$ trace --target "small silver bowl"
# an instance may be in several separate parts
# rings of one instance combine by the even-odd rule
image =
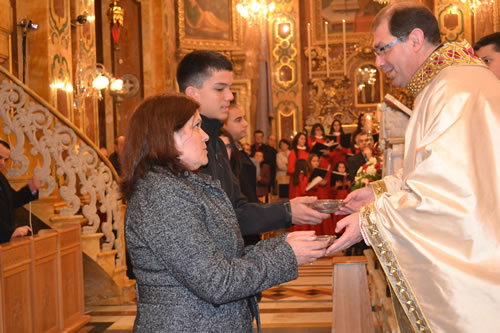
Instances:
[[[331,199],[324,199],[320,200],[317,200],[313,203],[308,205],[312,208],[322,213],[333,213],[343,204],[343,200]]]
[[[316,241],[328,241],[328,247],[333,244],[333,243],[336,238],[336,236],[334,235],[318,235],[315,240]]]

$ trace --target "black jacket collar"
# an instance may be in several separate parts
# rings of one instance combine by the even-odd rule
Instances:
[[[201,115],[202,121],[202,129],[208,134],[210,138],[217,137],[218,137],[220,133],[220,129],[222,128],[223,124],[222,122],[216,119],[212,119],[207,117],[203,115]]]

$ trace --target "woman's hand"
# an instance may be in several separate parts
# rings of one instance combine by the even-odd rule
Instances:
[[[315,231],[296,231],[288,234],[286,241],[292,248],[295,254],[297,262],[299,266],[307,263],[311,263],[317,259],[324,256],[328,245],[328,241],[315,241],[316,238]]]

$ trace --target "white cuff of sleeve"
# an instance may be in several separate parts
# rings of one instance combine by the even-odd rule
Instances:
[[[368,239],[368,237],[364,229],[362,222],[362,216],[363,215],[359,214],[359,226],[361,233],[362,236],[364,241],[367,246],[371,246],[371,244]]]

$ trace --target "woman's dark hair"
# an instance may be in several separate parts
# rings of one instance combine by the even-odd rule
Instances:
[[[235,141],[231,135],[228,131],[222,128],[220,132],[219,136],[227,137],[230,143],[231,151],[230,164],[234,175],[238,178],[239,178],[240,172],[240,153]]]
[[[316,154],[312,153],[308,156],[307,163],[307,169],[309,173],[313,173],[312,172],[314,169],[311,164],[313,158],[316,157],[317,157],[319,161],[320,157]]]
[[[289,147],[290,147],[290,143],[289,141],[285,139],[281,139],[279,142],[278,147],[280,147],[282,143],[288,144],[286,145]]]
[[[344,165],[347,173],[348,167],[347,163],[343,161],[338,161],[340,162],[337,162],[335,166],[334,171],[337,171],[338,173],[338,168],[340,164],[344,164]]]
[[[351,136],[351,147],[354,147],[356,142],[355,141],[356,136],[364,130],[362,124],[362,120],[365,114],[364,113],[360,113],[358,117],[357,126],[357,127],[353,132]]]
[[[323,125],[319,123],[316,123],[312,126],[311,133],[310,137],[314,137],[315,136],[315,132],[317,128],[320,128],[322,132],[322,135],[325,136],[325,131]]]
[[[357,131],[361,132],[363,129],[362,121],[364,116],[366,115],[364,113],[360,113],[358,117],[357,124],[357,126],[356,131]]]
[[[303,159],[297,159],[295,165],[295,171],[293,177],[293,182],[296,187],[299,183],[299,177],[301,173],[306,174],[307,172],[308,167],[308,163],[307,160]]]
[[[334,125],[336,122],[339,123],[340,127],[340,133],[341,135],[345,134],[343,129],[341,121],[338,119],[334,119],[330,127],[329,134],[330,135],[332,135],[334,131]]]
[[[306,138],[306,142],[305,147],[306,145],[306,149],[308,152],[307,143],[307,135],[303,132],[298,132],[300,133],[296,134],[292,141],[292,144],[291,149],[295,151],[296,156],[298,157],[298,149],[297,147],[298,143],[298,139],[301,137],[299,136],[303,136]]]
[[[199,103],[187,96],[179,94],[161,94],[147,98],[136,108],[129,121],[125,139],[124,150],[120,157],[122,171],[120,183],[120,189],[124,198],[128,199],[134,190],[137,180],[144,177],[148,172],[157,166],[168,168],[176,176],[186,170],[178,158],[180,154],[175,146],[174,133],[183,127],[199,108]]]

